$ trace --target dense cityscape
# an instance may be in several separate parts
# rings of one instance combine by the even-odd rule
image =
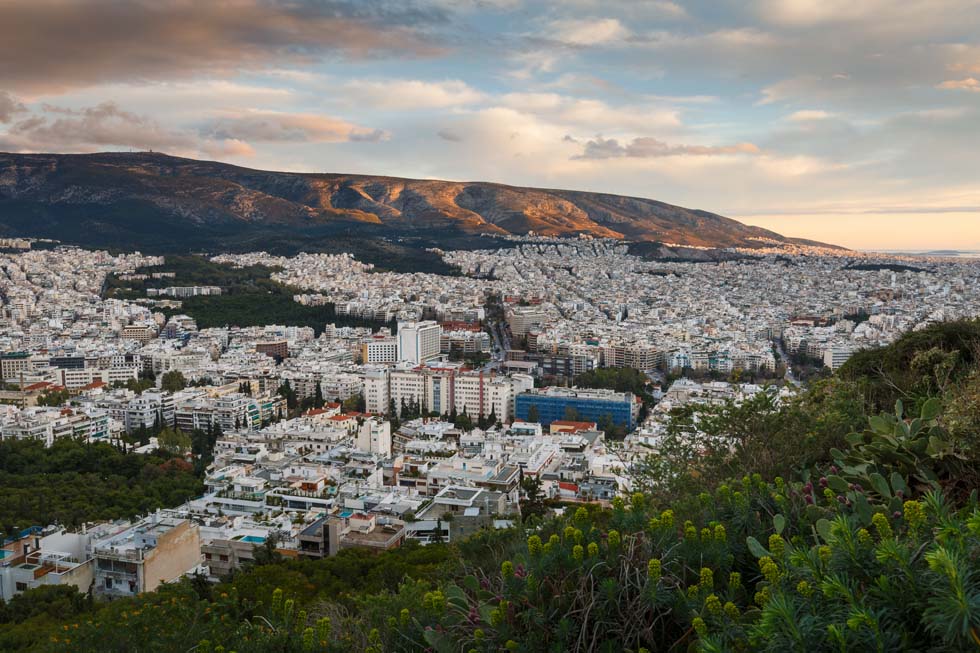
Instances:
[[[535,499],[604,503],[633,492],[631,466],[656,450],[674,409],[692,404],[736,403],[763,392],[780,401],[799,391],[801,373],[817,379],[841,366],[855,351],[885,346],[906,332],[980,314],[979,271],[972,260],[909,258],[810,248],[730,251],[734,259],[712,262],[645,261],[614,240],[527,238],[497,249],[433,252],[459,271],[457,276],[381,272],[347,254],[282,257],[259,253],[213,256],[211,262],[230,269],[269,269],[273,280],[297,291],[291,300],[303,306],[333,305],[336,314],[375,322],[377,326],[301,326],[277,324],[199,328],[194,316],[182,312],[181,298],[219,296],[227,290],[215,285],[180,286],[181,270],[165,271],[166,257],[58,248],[33,249],[25,242],[2,257],[2,440],[39,440],[49,447],[62,438],[109,443],[141,453],[164,449],[179,457],[205,459],[202,495],[130,520],[82,524],[7,523],[6,555],[29,563],[0,569],[4,599],[41,584],[68,583],[107,596],[134,595],[195,571],[220,579],[252,558],[254,544],[268,541],[295,555],[320,558],[348,547],[396,548],[405,541],[452,542],[484,528],[508,528],[521,513],[522,481],[535,478]],[[577,382],[602,369],[643,372],[634,388],[578,387]],[[144,284],[145,296],[123,299],[107,296],[108,280]],[[207,434],[212,450],[191,452],[194,432]]]
[[[980,651],[980,15],[980,0],[748,0],[740,3],[686,0],[0,0],[0,653],[962,653]]]

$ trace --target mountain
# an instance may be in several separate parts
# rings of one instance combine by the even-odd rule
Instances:
[[[761,239],[790,243],[807,243],[704,211],[687,209],[648,199],[589,192],[527,188],[480,182],[459,182],[341,174],[311,174],[261,171],[215,162],[144,153],[63,154],[0,154],[0,236],[37,236],[88,246],[138,247],[143,249],[240,248],[289,241],[292,247],[323,247],[339,238],[375,238],[421,240],[429,243],[458,242],[483,234],[589,235],[703,247],[758,246]]]

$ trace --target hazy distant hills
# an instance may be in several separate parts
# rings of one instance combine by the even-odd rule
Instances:
[[[687,209],[653,200],[597,193],[516,187],[484,182],[457,182],[339,174],[306,174],[260,171],[221,163],[179,158],[156,153],[106,153],[77,155],[0,153],[0,235],[48,237],[87,246],[139,247],[144,249],[243,248],[286,239],[299,248],[322,249],[326,241],[347,238],[416,238],[435,243],[482,234],[525,234],[531,231],[542,235],[571,236],[580,234],[685,245],[719,247],[758,245],[758,237],[787,242],[803,242],[704,211]]]

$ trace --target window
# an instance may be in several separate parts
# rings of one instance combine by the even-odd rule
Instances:
[[[113,584],[112,578],[105,578],[105,588],[107,589],[111,589]]]
[[[15,585],[15,589],[17,592],[21,592],[25,591],[29,588],[28,587],[27,583],[23,582],[16,582]]]
[[[219,560],[223,562],[229,561],[228,560],[228,556],[226,555],[219,555]]]

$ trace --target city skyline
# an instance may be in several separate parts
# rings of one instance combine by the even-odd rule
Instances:
[[[974,181],[980,152],[980,4],[971,0],[860,3],[758,0],[750,3],[644,2],[421,1],[412,3],[285,3],[233,0],[214,4],[16,1],[5,3],[0,37],[0,130],[0,151],[86,152],[136,148],[220,160],[255,168],[485,181],[635,195],[714,212],[790,235],[864,249],[980,249],[980,190]]]

